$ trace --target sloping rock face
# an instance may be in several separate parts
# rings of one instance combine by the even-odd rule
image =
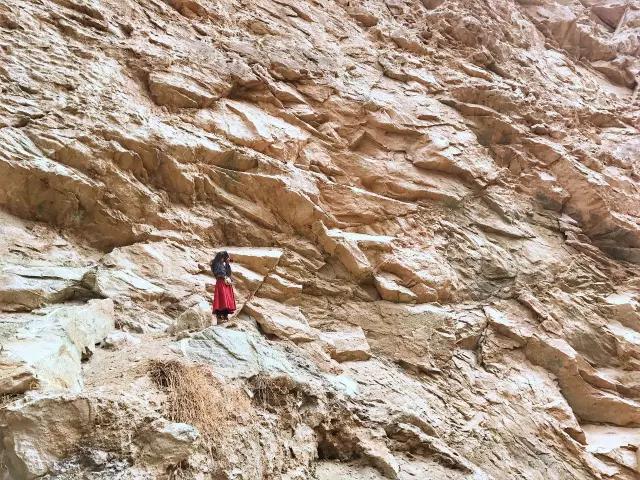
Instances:
[[[339,479],[636,479],[640,473],[640,4],[621,0],[216,0],[0,0],[0,479],[59,478]],[[170,361],[202,369],[221,393],[219,408],[191,402],[191,421],[178,417],[169,384],[149,375],[149,362]],[[227,324],[217,325],[209,310],[214,279],[207,264],[219,249],[231,253],[238,309]]]

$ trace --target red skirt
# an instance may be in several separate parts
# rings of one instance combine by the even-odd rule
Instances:
[[[236,305],[234,291],[232,285],[227,285],[223,279],[217,279],[216,282],[213,300],[213,311],[230,314],[236,310]]]

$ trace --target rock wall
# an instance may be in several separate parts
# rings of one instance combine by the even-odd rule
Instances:
[[[640,479],[640,4],[627,0],[23,0],[0,0],[0,477],[4,479],[205,478],[218,479]],[[154,360],[200,367],[220,392],[220,409],[200,412],[206,418],[221,418],[214,436],[209,421],[183,422],[172,403],[170,387],[148,373]],[[229,324],[215,325],[209,309],[213,282],[207,263],[221,248],[231,252],[239,310]]]

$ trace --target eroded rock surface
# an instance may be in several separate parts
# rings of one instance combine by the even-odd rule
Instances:
[[[0,478],[109,478],[336,479],[636,479],[640,469],[640,5],[616,0],[369,0],[363,1],[153,0],[0,0]],[[205,402],[191,404],[192,424],[177,418],[171,384],[149,373],[156,361],[201,368],[201,380],[221,396],[215,409]],[[216,325],[209,306],[215,281],[207,264],[219,249],[231,253],[238,309],[227,324]]]

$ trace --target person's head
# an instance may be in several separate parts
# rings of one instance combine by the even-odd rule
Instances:
[[[216,254],[212,262],[213,265],[216,265],[220,263],[225,263],[230,262],[230,256],[227,251],[221,251],[217,253]]]

